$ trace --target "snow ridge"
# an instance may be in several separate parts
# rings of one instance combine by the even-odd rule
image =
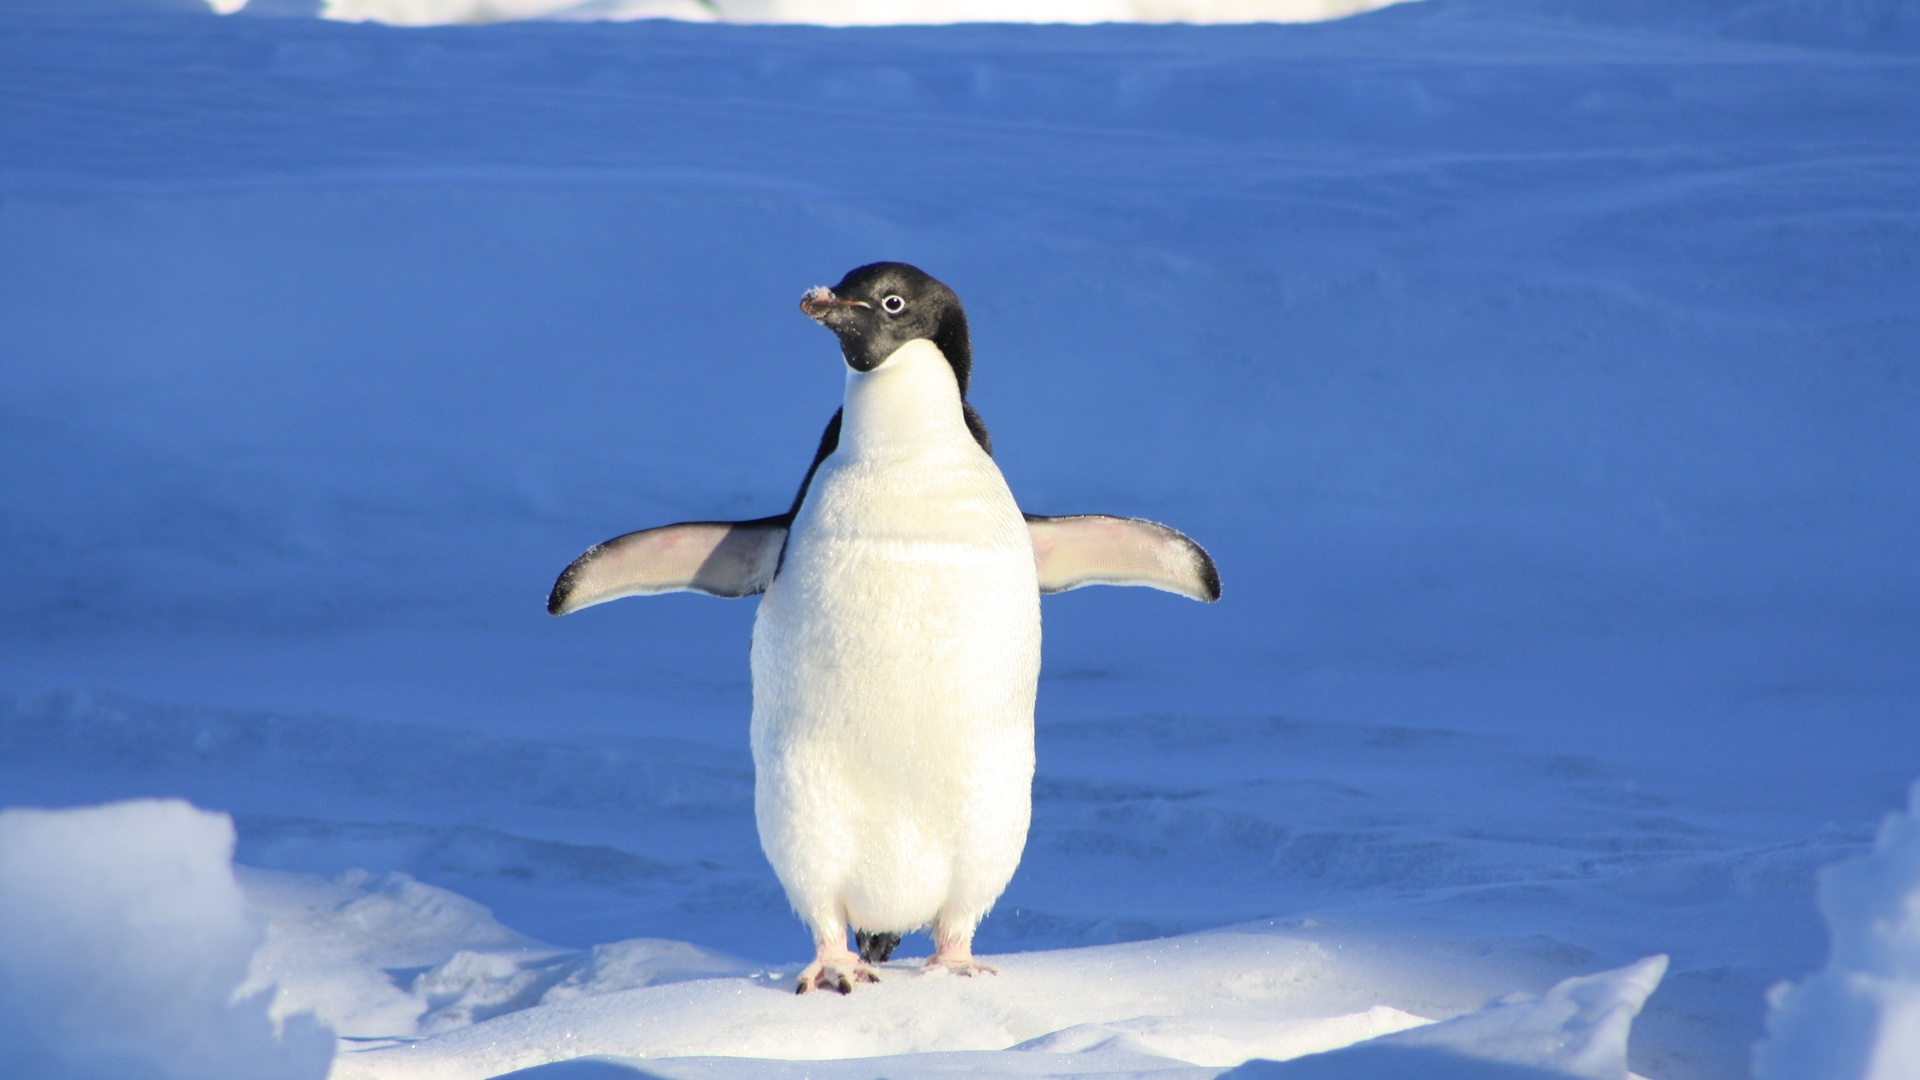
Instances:
[[[1920,781],[1911,788],[1907,812],[1887,815],[1871,853],[1827,868],[1820,876],[1820,908],[1832,937],[1829,961],[1821,971],[1797,984],[1781,983],[1770,992],[1769,1037],[1758,1047],[1756,1075],[1760,1080],[1900,1080],[1920,1075]]]
[[[1319,21],[1343,17],[1405,0],[318,0],[318,14],[330,20],[424,26],[540,19],[560,21],[625,21],[659,19],[711,22],[840,26],[975,23],[1055,23],[1078,24],[1121,22],[1204,24]],[[249,7],[249,0],[205,0],[216,13],[233,14]],[[253,5],[270,6],[273,0],[252,0]]]
[[[235,836],[230,819],[175,800],[148,800],[66,811],[0,810],[0,1063],[7,1075],[52,1080],[316,1080],[328,1074],[334,1034],[305,1014],[268,1017],[269,992],[240,992],[263,929],[235,881],[230,860]]]

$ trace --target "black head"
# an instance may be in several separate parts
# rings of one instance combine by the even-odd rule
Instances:
[[[908,263],[881,262],[855,268],[831,289],[816,287],[807,292],[800,303],[801,311],[832,330],[839,339],[846,363],[856,371],[870,372],[902,345],[917,339],[928,339],[941,350],[954,370],[963,400],[967,392],[971,365],[970,343],[965,315],[953,290]]]

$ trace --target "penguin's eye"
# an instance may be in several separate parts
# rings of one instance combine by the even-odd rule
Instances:
[[[897,314],[904,310],[906,303],[904,299],[897,295],[887,295],[881,302],[882,309],[889,314]]]

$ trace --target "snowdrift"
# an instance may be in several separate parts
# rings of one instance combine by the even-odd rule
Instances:
[[[620,21],[661,18],[704,22],[813,24],[831,26],[980,23],[1052,23],[1077,24],[1120,22],[1213,24],[1217,23],[1310,22],[1346,16],[1403,0],[1031,0],[656,0],[310,0],[304,3],[265,0],[205,0],[212,9],[224,15],[250,9],[281,14],[312,13],[332,20],[414,26],[481,23],[525,19],[573,21]]]
[[[49,1080],[112,1076],[271,1080],[548,1075],[539,1066],[590,1058],[602,1072],[653,1076],[902,1075],[921,1073],[1207,1075],[1254,1058],[1289,1059],[1349,1047],[1295,1069],[1248,1065],[1235,1076],[1363,1076],[1387,1063],[1444,1060],[1534,1068],[1596,1080],[1624,1077],[1628,1027],[1667,965],[1663,956],[1614,972],[1565,980],[1536,1001],[1509,1001],[1442,1024],[1378,1003],[1357,1009],[1384,958],[1329,955],[1321,935],[1258,926],[1147,943],[1010,957],[1000,979],[917,974],[913,962],[886,964],[883,982],[848,1001],[791,994],[791,971],[766,971],[674,941],[628,941],[581,951],[556,949],[507,930],[471,901],[398,875],[347,874],[335,880],[249,870],[235,883],[230,821],[176,801],[143,801],[64,811],[0,810],[0,985],[8,994],[0,1061]],[[787,1068],[778,1061],[860,1060]],[[335,1031],[348,1040],[334,1062]]]
[[[269,993],[239,995],[262,931],[234,879],[230,860],[234,837],[230,819],[175,801],[143,801],[64,811],[0,810],[0,1060],[9,1075],[46,1080],[318,1080],[328,1074],[334,1034],[301,1013],[270,1020]]]
[[[889,966],[872,992],[818,1006],[796,998],[781,977],[729,983],[701,982],[540,1007],[441,1037],[343,1056],[334,1075],[341,1080],[569,1076],[587,1068],[606,1076],[870,1078],[938,1074],[1033,1076],[1143,1075],[1168,1078],[1224,1075],[1254,1077],[1537,1076],[1625,1080],[1628,1026],[1666,967],[1665,957],[1556,985],[1537,1001],[1510,1002],[1439,1024],[1386,1006],[1339,1015],[1275,984],[1321,984],[1341,966],[1314,962],[1300,940],[1222,932],[1158,943],[1016,957],[999,979],[970,981],[914,974],[909,965]]]
[[[1403,0],[1037,0],[1028,4],[1005,0],[65,0],[71,3],[180,10],[201,4],[219,14],[304,15],[351,22],[376,22],[402,26],[467,25],[516,20],[613,21],[660,19],[701,22],[862,26],[980,23],[1185,23],[1194,25],[1315,22],[1343,18],[1407,2]],[[1715,36],[1797,43],[1845,44],[1882,48],[1910,48],[1920,41],[1920,2],[1905,0],[1702,0],[1681,5],[1646,0],[1478,0],[1441,0],[1434,7],[1497,7],[1507,19],[1567,19],[1624,29],[1648,24]]]
[[[1795,1080],[1818,1077],[1845,1080],[1888,1080],[1920,1074],[1920,784],[1914,785],[1907,812],[1888,815],[1871,853],[1821,872],[1819,901],[1832,941],[1826,968],[1799,984],[1781,984],[1773,989],[1768,1038],[1758,1049],[1756,1074],[1760,1080]]]

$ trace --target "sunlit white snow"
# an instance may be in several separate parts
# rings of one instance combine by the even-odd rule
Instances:
[[[481,23],[525,19],[576,21],[619,21],[658,18],[739,23],[796,23],[835,26],[937,24],[978,22],[1083,24],[1108,22],[1195,23],[1309,22],[1343,17],[1403,0],[322,0],[321,14],[328,19],[353,22],[369,21],[408,26]],[[216,11],[229,15],[245,6],[246,0],[205,0]]]

